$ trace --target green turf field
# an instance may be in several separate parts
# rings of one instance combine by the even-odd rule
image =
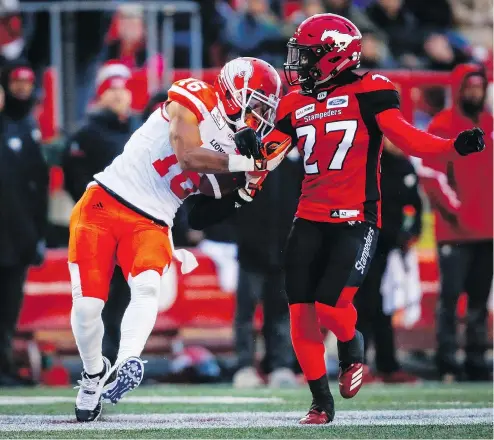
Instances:
[[[116,406],[106,405],[101,419],[93,423],[81,425],[74,422],[73,409],[76,391],[71,389],[40,389],[32,390],[0,389],[0,438],[192,438],[429,438],[493,438],[493,392],[491,383],[447,385],[428,383],[414,386],[395,386],[376,384],[365,386],[354,399],[346,400],[336,395],[336,415],[334,423],[320,427],[297,426],[297,419],[306,412],[310,402],[309,393],[305,388],[289,390],[272,390],[266,389],[241,391],[225,386],[143,386],[129,395]],[[332,389],[338,390],[334,383]]]

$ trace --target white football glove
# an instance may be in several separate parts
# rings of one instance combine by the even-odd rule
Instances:
[[[243,188],[238,189],[239,203],[241,205],[251,202],[259,190],[260,191],[262,188],[262,184],[268,175],[268,171],[255,171],[251,172],[246,172],[246,182]]]

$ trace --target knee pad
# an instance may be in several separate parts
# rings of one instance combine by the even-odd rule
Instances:
[[[161,278],[160,273],[154,270],[147,270],[131,278],[130,282],[131,290],[131,301],[142,299],[154,299],[158,300],[160,292],[161,282]]]
[[[93,326],[95,322],[99,320],[105,303],[104,301],[98,298],[88,297],[78,297],[73,300],[72,311],[72,319],[77,321],[78,326],[87,327]]]

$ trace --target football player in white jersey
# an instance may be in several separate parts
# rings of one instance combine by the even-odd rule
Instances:
[[[213,173],[245,173],[245,185],[228,196],[236,207],[250,201],[267,173],[281,163],[291,141],[281,142],[276,155],[254,157],[245,152],[256,150],[252,145],[261,146],[259,139],[272,129],[277,105],[282,93],[281,79],[275,69],[264,61],[252,58],[238,58],[224,65],[214,87],[192,77],[173,84],[168,93],[169,98],[129,139],[122,154],[107,168],[94,176],[94,180],[74,208],[70,219],[69,262],[73,300],[71,324],[84,369],[76,402],[75,410],[77,421],[95,421],[101,413],[102,400],[117,402],[129,391],[138,386],[143,378],[144,366],[140,356],[156,320],[161,277],[167,270],[174,255],[182,264],[182,272],[191,271],[197,264],[192,255],[174,250],[170,232],[177,209],[189,195],[199,193],[202,184],[207,178],[216,198],[221,197],[221,189]],[[107,299],[109,284],[115,264],[119,264],[127,277],[131,290],[131,300],[122,320],[120,350],[114,367],[102,355],[102,340],[104,331],[101,313]]]

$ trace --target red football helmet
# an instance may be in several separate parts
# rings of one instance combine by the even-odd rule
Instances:
[[[253,128],[260,133],[264,134],[274,127],[275,114],[282,92],[282,84],[278,72],[268,63],[259,59],[247,57],[240,57],[225,64],[216,80],[215,85],[224,108],[226,119],[238,129],[247,125]]]
[[[304,91],[310,93],[319,85],[335,77],[342,71],[359,67],[361,52],[361,42],[362,36],[359,30],[350,20],[338,15],[326,13],[314,15],[302,22],[288,43],[288,54],[287,61],[284,65],[285,76],[290,85],[300,85]]]

